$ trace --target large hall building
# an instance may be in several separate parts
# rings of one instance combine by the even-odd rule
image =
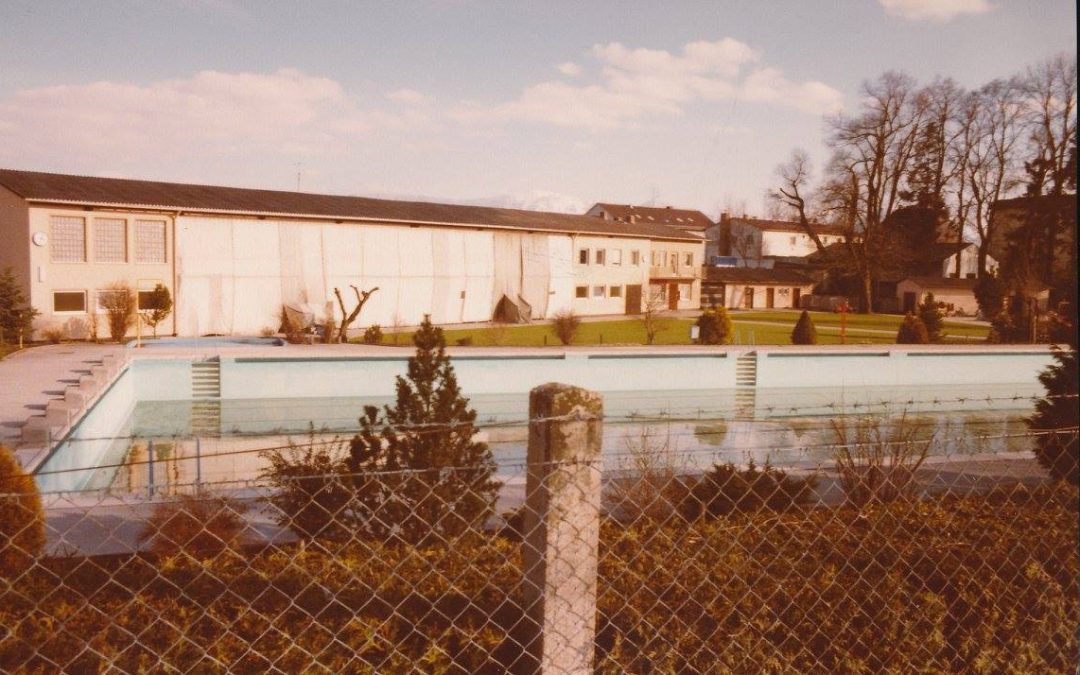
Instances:
[[[117,281],[144,292],[161,283],[171,291],[176,307],[158,331],[183,336],[251,334],[277,329],[282,305],[307,308],[321,319],[341,320],[333,289],[339,288],[349,303],[352,285],[362,290],[377,287],[356,325],[416,325],[426,313],[438,324],[490,321],[508,305],[514,314],[541,320],[568,308],[579,315],[638,314],[649,303],[669,310],[698,308],[704,243],[700,236],[660,223],[614,221],[590,216],[422,202],[67,175],[0,169],[0,268],[10,267],[39,314],[34,329],[62,328],[73,340],[87,336],[90,314],[101,314],[100,300]]]

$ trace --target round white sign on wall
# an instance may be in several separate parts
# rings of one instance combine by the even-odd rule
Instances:
[[[47,233],[39,231],[34,233],[32,237],[32,242],[39,247],[47,245],[48,240]]]

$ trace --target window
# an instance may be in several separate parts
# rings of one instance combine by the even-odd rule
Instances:
[[[138,220],[136,224],[136,262],[143,263],[166,263],[166,245],[165,240],[166,230],[165,221],[156,221]]]
[[[623,294],[622,293],[622,286],[609,286],[609,297],[616,298],[621,298]]]
[[[601,298],[605,297],[605,286],[594,286],[593,289],[593,294],[592,292],[594,298]]]
[[[688,267],[693,267],[693,253],[691,252],[684,255],[684,265]]]
[[[622,249],[613,249],[610,251],[611,257],[611,265],[621,265],[623,260],[623,253]]]
[[[589,249],[580,249],[578,255],[578,263],[585,265],[589,264]]]
[[[595,252],[595,264],[600,265],[605,265],[606,257],[606,249],[597,249]]]
[[[58,291],[53,293],[53,313],[81,312],[85,312],[86,308],[86,295],[85,291]]]
[[[693,288],[692,284],[679,284],[679,296],[680,300],[685,300],[687,301],[692,300],[692,292]]]
[[[96,313],[107,313],[107,309],[106,305],[108,300],[112,299],[113,306],[121,305],[120,301],[125,291],[119,290],[98,290],[95,292],[96,300]]]
[[[588,286],[577,286],[575,289],[575,298],[588,298]]]
[[[126,220],[121,219],[94,219],[94,262],[127,262]]]
[[[51,258],[53,262],[86,262],[86,242],[85,221],[82,217],[53,216],[50,221]]]
[[[790,239],[790,243],[791,247],[796,245],[797,237],[795,236],[791,236]]]
[[[669,258],[672,270],[677,269],[678,265],[678,253],[674,251],[670,253]]]
[[[631,264],[634,266],[639,266],[641,258],[641,252],[637,250],[633,250],[631,253]]]

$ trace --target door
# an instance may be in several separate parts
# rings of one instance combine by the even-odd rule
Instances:
[[[800,305],[801,288],[796,287],[792,287],[792,307],[797,309]]]
[[[642,285],[626,285],[625,310],[625,314],[640,314],[642,301]]]
[[[917,294],[913,292],[905,292],[903,295],[903,308],[904,312],[914,312],[916,307],[917,302],[916,298]]]
[[[744,290],[744,294],[743,303],[745,309],[752,309],[754,306],[754,287],[750,286],[746,286]]]
[[[678,309],[679,293],[678,283],[668,283],[668,310],[674,310]]]
[[[772,287],[768,287],[766,290],[766,308],[770,309],[774,308],[775,298],[775,289]]]

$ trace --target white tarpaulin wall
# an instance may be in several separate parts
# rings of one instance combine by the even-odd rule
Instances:
[[[393,226],[255,220],[182,216],[177,219],[177,322],[180,335],[231,334],[254,334],[265,328],[278,329],[278,313],[283,302],[325,306],[331,302],[336,321],[342,319],[332,290],[339,287],[349,311],[356,301],[351,284],[362,290],[379,287],[364,308],[356,325],[417,324],[427,312],[437,324],[489,320],[500,295],[496,297],[495,240],[491,232]],[[537,255],[529,254],[528,273],[521,272],[521,236],[544,240],[546,235],[518,235],[506,245],[517,252],[502,277],[519,288],[527,278],[530,292],[540,308],[546,305],[547,281]]]

